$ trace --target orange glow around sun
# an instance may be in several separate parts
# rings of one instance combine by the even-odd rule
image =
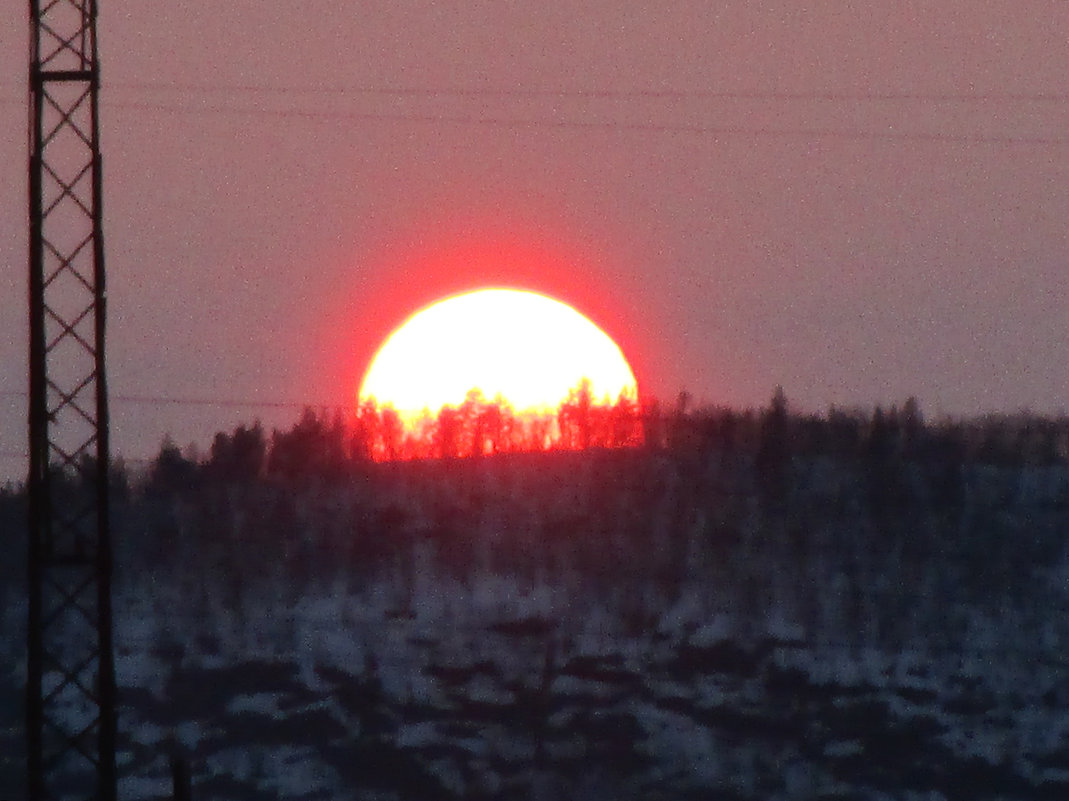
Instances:
[[[554,419],[554,427],[560,428],[556,416],[569,402],[576,403],[580,389],[588,406],[600,404],[605,409],[629,402],[632,409],[638,392],[635,376],[619,347],[598,326],[569,305],[532,291],[492,288],[455,295],[436,302],[410,316],[383,343],[371,361],[359,390],[360,403],[392,408],[409,434],[423,426],[425,436],[434,438],[434,422],[442,420],[443,409],[460,410],[477,398],[484,404],[506,409],[513,419],[533,418]]]

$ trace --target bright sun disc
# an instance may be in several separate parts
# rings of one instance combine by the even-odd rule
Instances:
[[[517,412],[555,410],[584,379],[589,381],[593,399],[614,401],[622,394],[637,397],[636,378],[617,344],[590,320],[567,304],[533,292],[509,289],[483,289],[442,299],[412,315],[386,339],[370,364],[359,391],[360,398],[392,405],[409,424],[425,412],[435,415],[444,406],[460,406],[471,389],[478,389],[488,401],[502,398]]]

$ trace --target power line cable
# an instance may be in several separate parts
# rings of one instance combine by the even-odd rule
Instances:
[[[139,405],[178,405],[241,408],[269,408],[292,409],[315,408],[341,409],[352,407],[337,403],[326,403],[280,400],[255,400],[152,396],[146,395],[115,395],[111,397],[116,402]]]
[[[227,85],[197,84],[164,84],[145,82],[107,84],[105,88],[120,90],[214,94],[238,93],[249,94],[366,95],[405,97],[486,97],[632,99],[639,98],[689,100],[695,99],[848,102],[871,102],[898,101],[951,103],[990,102],[1035,103],[1069,103],[1069,93],[1048,92],[1016,93],[831,92],[827,91],[795,92],[781,92],[662,89],[620,89],[510,88],[418,87],[388,87],[361,85],[331,86],[276,86],[245,84]]]
[[[639,123],[528,118],[516,118],[462,115],[395,114],[341,111],[314,111],[244,107],[204,106],[197,107],[160,103],[119,102],[107,104],[110,108],[175,114],[253,116],[306,120],[316,122],[335,122],[340,120],[431,124],[478,125],[513,129],[531,128],[614,131],[623,132],[704,135],[713,137],[822,138],[901,142],[918,141],[940,143],[1046,146],[1061,146],[1069,144],[1069,137],[1053,136],[976,134],[958,134],[938,132],[855,130],[843,129],[746,127],[742,126],[720,126],[697,124]]]
[[[960,134],[941,131],[858,130],[823,128],[777,128],[657,122],[636,123],[620,121],[582,120],[539,117],[515,118],[483,115],[367,112],[344,110],[310,110],[210,105],[193,106],[171,102],[118,100],[104,103],[110,109],[170,114],[256,116],[330,123],[341,120],[439,125],[476,125],[505,128],[596,130],[649,133],[704,135],[717,137],[828,138],[879,141],[924,141],[936,143],[1054,146],[1069,144],[1069,136],[997,134]],[[475,97],[479,96],[520,97],[646,98],[852,102],[877,101],[1069,103],[1069,94],[1051,93],[1016,94],[832,93],[802,93],[688,92],[677,90],[515,90],[354,87],[276,87],[245,85],[213,86],[194,84],[159,85],[147,84],[122,84],[118,86],[153,91],[207,94],[233,93],[250,94],[375,94],[402,97]],[[0,103],[23,103],[24,99],[0,98]]]
[[[380,86],[366,84],[292,85],[189,83],[139,81],[107,82],[103,88],[114,91],[197,93],[202,94],[369,95],[400,97],[461,97],[633,99],[640,98],[686,100],[702,99],[723,100],[848,102],[874,102],[895,101],[949,103],[999,102],[1018,103],[1069,103],[1069,92],[937,92],[897,91],[777,91],[662,88],[473,87],[453,86]],[[0,86],[23,86],[19,82],[3,81]]]
[[[201,406],[229,408],[330,409],[347,409],[354,408],[355,404],[346,404],[335,402],[320,402],[288,400],[238,399],[191,397],[160,396],[135,394],[130,395],[114,394],[109,397],[112,402],[125,404],[165,406],[170,405]],[[0,390],[0,397],[24,399],[28,397],[28,392],[17,390]]]

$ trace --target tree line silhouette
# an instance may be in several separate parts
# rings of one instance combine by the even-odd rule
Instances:
[[[405,597],[420,576],[437,575],[469,582],[495,573],[519,582],[572,582],[596,598],[613,598],[637,628],[688,583],[716,585],[715,599],[738,620],[760,621],[772,604],[803,621],[807,631],[853,637],[958,636],[947,608],[959,609],[958,618],[1016,608],[1021,632],[1046,625],[1043,611],[1065,602],[1061,572],[1067,569],[1064,535],[1069,514],[1069,419],[1020,414],[964,420],[925,420],[916,401],[868,410],[833,409],[824,414],[795,413],[780,389],[763,409],[696,408],[685,393],[670,405],[650,402],[585,409],[581,394],[565,416],[566,443],[532,453],[493,448],[496,418],[475,402],[458,416],[455,437],[396,445],[408,460],[376,461],[375,440],[358,423],[390,426],[390,413],[365,407],[350,417],[307,409],[290,429],[267,432],[258,422],[219,433],[201,454],[166,440],[150,466],[136,474],[117,461],[114,472],[117,557],[124,577],[186,575],[193,594],[221,594],[226,609],[255,609],[254,593],[315,591],[336,581],[361,587],[379,579]],[[19,486],[0,489],[0,522],[13,533],[0,574],[13,587],[23,582],[25,493]],[[631,447],[615,447],[613,416],[630,409]],[[73,498],[79,478],[68,470],[61,478]],[[216,590],[197,589],[212,575]]]
[[[131,486],[167,491],[259,480],[286,483],[345,480],[379,462],[466,459],[530,452],[582,451],[627,448],[685,456],[706,453],[728,454],[745,462],[754,472],[756,490],[773,502],[787,495],[796,463],[824,456],[848,461],[868,483],[875,503],[893,504],[901,488],[898,476],[907,464],[924,466],[933,494],[951,504],[960,492],[960,473],[966,464],[997,467],[1069,465],[1069,417],[1046,417],[1024,412],[987,415],[970,419],[926,420],[916,399],[870,410],[831,407],[825,414],[794,412],[782,388],[777,386],[765,408],[740,410],[724,407],[694,407],[689,393],[681,392],[673,404],[622,395],[614,401],[594,399],[588,381],[582,381],[554,411],[517,413],[501,398],[490,401],[473,389],[458,407],[447,406],[406,426],[395,408],[366,399],[349,412],[305,408],[291,429],[267,431],[259,421],[216,433],[205,452],[192,444],[182,448],[168,435],[146,470],[133,471],[119,457],[113,461],[112,492],[125,497]],[[56,469],[56,491],[76,493],[80,475],[93,476],[93,460],[87,456],[77,465]],[[0,490],[0,498],[15,498],[24,488],[11,482]]]
[[[267,432],[258,421],[215,435],[206,453],[181,448],[168,436],[143,479],[151,486],[174,489],[209,482],[233,482],[263,479],[297,482],[308,479],[342,479],[374,462],[429,459],[455,460],[524,452],[627,448],[676,453],[723,452],[751,460],[762,493],[773,499],[788,492],[791,460],[826,456],[858,461],[878,491],[893,494],[893,472],[908,462],[943,469],[936,477],[938,493],[952,500],[956,473],[965,463],[997,466],[1069,464],[1069,418],[1042,417],[1026,413],[927,422],[916,399],[872,410],[831,408],[824,414],[793,413],[782,388],[777,387],[765,409],[738,410],[721,407],[693,407],[689,395],[682,391],[672,406],[622,395],[614,402],[594,400],[588,382],[582,382],[554,412],[517,414],[503,399],[489,401],[474,389],[458,407],[446,406],[406,427],[396,409],[366,399],[348,414],[306,408],[291,429]]]
[[[199,476],[206,480],[234,481],[269,476],[296,480],[303,476],[341,477],[355,466],[372,462],[420,459],[457,459],[517,452],[629,447],[642,444],[649,416],[632,396],[622,393],[615,401],[595,399],[589,381],[582,380],[554,410],[516,412],[505,399],[487,400],[478,389],[471,390],[459,406],[444,406],[433,416],[428,412],[408,425],[391,405],[378,405],[374,399],[363,399],[351,413],[326,412],[307,407],[291,430],[267,433],[258,422],[215,435],[205,458],[181,451],[171,438],[165,440],[151,468],[150,482],[179,487]]]

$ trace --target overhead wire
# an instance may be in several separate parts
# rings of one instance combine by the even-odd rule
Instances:
[[[324,402],[270,399],[246,399],[166,396],[137,394],[110,394],[109,402],[122,404],[163,406],[170,405],[205,406],[231,408],[323,409],[347,409],[353,406],[337,402]],[[0,390],[0,398],[13,398],[26,399],[28,395],[27,391],[13,390]]]
[[[327,85],[307,84],[280,84],[276,85],[245,83],[233,84],[188,82],[106,81],[102,88],[113,91],[158,92],[176,92],[206,94],[242,93],[246,94],[369,95],[408,97],[486,97],[630,99],[642,98],[694,100],[694,99],[859,102],[903,101],[948,103],[993,102],[1036,103],[1069,103],[1069,92],[990,92],[849,91],[814,90],[810,91],[694,89],[667,88],[540,87],[388,86],[352,83]],[[23,83],[14,81],[0,81],[0,86],[21,88]]]
[[[300,119],[319,122],[332,122],[340,120],[433,124],[479,125],[502,128],[534,128],[705,135],[731,137],[838,139],[881,141],[923,141],[939,143],[1058,146],[1069,144],[1069,136],[998,135],[986,134],[959,134],[939,132],[813,128],[783,128],[661,123],[645,123],[543,118],[514,118],[471,115],[425,114],[399,114],[347,111],[316,111],[246,107],[203,106],[199,107],[143,102],[117,102],[109,105],[121,109],[169,113],[271,117],[283,119]]]
[[[796,92],[776,91],[762,92],[689,89],[524,88],[454,87],[389,87],[352,84],[343,86],[226,84],[121,82],[105,85],[104,89],[219,94],[223,93],[365,95],[408,97],[488,97],[629,99],[640,98],[693,100],[697,99],[854,102],[911,101],[934,102],[1008,102],[1069,103],[1069,93],[1014,93],[831,92],[827,91]]]
[[[838,139],[945,143],[950,144],[1053,146],[1069,145],[1069,136],[898,130],[752,126],[562,118],[558,116],[509,116],[478,114],[361,111],[353,109],[328,109],[268,108],[261,106],[192,105],[184,102],[123,99],[109,100],[105,95],[104,108],[135,112],[219,116],[253,116],[324,123],[348,121],[434,125],[469,125],[519,129],[563,129],[731,137]],[[825,92],[761,92],[682,89],[605,89],[450,87],[389,87],[352,84],[328,86],[175,83],[123,82],[106,85],[114,91],[218,96],[222,95],[261,96],[376,96],[402,98],[554,98],[628,100],[693,100],[853,103],[896,102],[952,104],[999,103],[1026,104],[1069,104],[1069,93],[1048,92],[1018,93]],[[0,97],[0,103],[24,101]]]

